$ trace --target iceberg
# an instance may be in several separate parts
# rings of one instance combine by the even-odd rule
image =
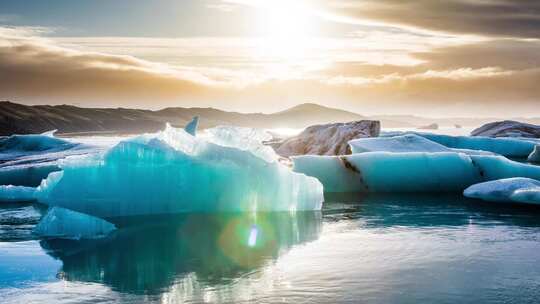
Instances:
[[[479,150],[492,152],[503,156],[519,158],[525,158],[534,150],[535,143],[530,141],[513,138],[496,138],[486,137],[456,136],[432,134],[425,134],[420,134],[420,135],[432,141],[434,141],[450,148],[459,149]]]
[[[184,129],[187,133],[191,135],[196,136],[198,126],[199,118],[198,116],[195,116],[185,127]]]
[[[510,202],[540,205],[540,181],[527,178],[521,178],[512,178],[496,180],[477,184],[471,186],[464,191],[464,196],[472,198],[481,199],[486,201],[497,202]]]
[[[90,239],[101,238],[106,236],[116,229],[114,225],[102,219],[85,214],[58,207],[52,207],[47,212],[33,230],[33,233],[40,237],[49,238],[74,239]]]
[[[33,201],[35,198],[35,192],[37,190],[33,187],[18,186],[10,185],[0,185],[0,202],[16,202]]]
[[[448,152],[429,153],[423,152],[393,153],[389,152],[368,152],[343,156],[298,156],[292,158],[294,171],[318,178],[324,186],[325,192],[362,192],[385,193],[410,192],[461,192],[468,186],[485,181],[522,176],[540,180],[540,167],[532,165],[523,164],[509,160],[501,156],[477,155],[467,155],[462,153]]]
[[[336,123],[310,126],[297,136],[285,140],[285,141],[273,144],[276,151],[279,155],[286,157],[298,155],[338,155],[351,154],[348,143],[351,139],[366,137],[375,137],[379,135],[380,131],[380,122],[372,120],[362,120],[345,123]]]
[[[37,134],[13,135],[4,138],[0,138],[0,156],[6,153],[25,152],[29,152],[58,151],[70,149],[78,145],[62,139],[57,138],[53,136],[54,131],[50,131],[42,134]]]
[[[311,176],[317,177],[323,184],[326,192],[452,192],[461,191],[469,185],[482,181],[479,171],[475,169],[470,158],[466,154],[448,152],[436,153],[425,153],[419,152],[401,153],[379,152],[367,152],[343,156],[301,156],[293,158],[293,170]]]
[[[521,158],[527,158],[534,148],[536,143],[533,139],[517,138],[498,138],[474,136],[456,136],[417,132],[388,132],[381,135],[381,136],[385,137],[409,134],[414,134],[453,149],[478,150],[490,152],[508,157]]]
[[[494,153],[483,151],[460,149],[452,149],[418,135],[414,134],[405,134],[400,136],[386,137],[362,138],[349,141],[350,149],[351,147],[352,154],[368,152],[392,152],[396,153],[413,152],[459,152],[471,155],[491,155]]]
[[[475,136],[502,137],[515,137],[536,138],[540,138],[540,126],[532,124],[524,123],[516,121],[508,120],[498,121],[486,124],[472,131],[470,135]]]
[[[153,134],[147,134],[121,142],[104,153],[82,156],[74,156],[58,161],[62,171],[51,173],[36,190],[35,198],[46,205],[61,207],[115,222],[120,217],[198,212],[278,211],[320,210],[323,199],[323,187],[317,179],[295,172],[277,161],[278,156],[274,154],[273,159],[259,151],[266,151],[262,143],[255,139],[247,145],[243,145],[245,150],[234,147],[249,139],[238,139],[229,146],[216,144],[223,133],[232,134],[240,131],[232,129],[213,132],[210,139],[192,136],[182,129],[176,129],[167,124],[166,130]]]
[[[4,167],[0,166],[0,185],[7,185],[24,186],[35,187],[39,185],[43,179],[47,178],[47,177],[51,172],[60,171],[60,169],[56,163],[57,162],[46,162],[44,163],[34,163],[18,165],[9,165]]]
[[[60,170],[57,161],[72,155],[80,155],[92,153],[98,153],[104,147],[96,147],[67,141],[53,136],[54,131],[50,131],[42,134],[14,135],[0,139],[0,185],[30,186],[34,187],[38,186],[43,179],[47,177],[49,173]]]

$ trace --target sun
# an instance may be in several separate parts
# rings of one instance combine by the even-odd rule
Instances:
[[[257,8],[257,20],[256,31],[260,38],[257,52],[261,56],[275,58],[281,60],[292,60],[303,56],[307,50],[309,44],[312,37],[316,35],[314,17],[310,8],[298,1],[298,3],[290,3],[295,1],[279,1],[274,0],[262,5]]]

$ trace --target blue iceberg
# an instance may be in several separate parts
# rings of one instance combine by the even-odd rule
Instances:
[[[191,135],[196,136],[198,126],[199,118],[198,116],[195,116],[185,127],[184,129],[187,133]]]
[[[70,149],[78,145],[62,139],[54,137],[54,131],[50,131],[42,134],[37,134],[13,135],[4,138],[0,138],[0,156],[9,153],[26,152],[24,153],[32,152],[55,151],[61,151]]]
[[[425,153],[419,152],[401,153],[379,152],[367,152],[363,153],[343,156],[301,156],[293,158],[294,171],[318,178],[323,184],[326,192],[421,192],[460,192],[469,185],[476,183],[482,180],[479,172],[474,167],[470,158],[466,154],[448,152],[436,153]]]
[[[4,166],[0,165],[0,185],[7,185],[26,186],[35,187],[39,185],[43,179],[44,179],[52,172],[59,171],[61,170],[54,160],[43,163],[34,163],[15,165],[8,165]]]
[[[57,161],[72,155],[79,155],[99,152],[102,148],[75,143],[54,137],[54,130],[41,134],[13,135],[8,137],[0,138],[0,185],[37,186],[40,184],[41,180],[47,177],[49,173],[60,170]]]
[[[527,177],[540,180],[540,167],[532,165],[523,164],[509,160],[501,156],[477,155],[467,155],[462,153],[448,152],[431,153],[419,152],[398,153],[382,152],[367,152],[343,156],[300,156],[292,158],[294,171],[318,178],[323,183],[325,192],[366,192],[381,193],[414,192],[460,192],[471,185],[485,181],[514,177]]]
[[[58,161],[62,171],[51,173],[36,190],[35,196],[38,201],[47,205],[61,207],[105,219],[114,223],[114,219],[131,216],[171,214],[189,212],[211,212],[320,210],[323,199],[322,184],[316,179],[300,173],[296,173],[277,161],[278,157],[274,152],[272,159],[269,152],[256,136],[250,141],[245,129],[225,128],[209,134],[206,138],[192,136],[182,129],[176,129],[167,125],[165,130],[156,134],[147,134],[119,143],[105,153],[71,157]],[[227,140],[222,138],[223,134],[246,134],[229,141],[229,146],[213,143]]]
[[[36,189],[33,187],[18,186],[10,185],[0,185],[0,202],[20,202],[31,201],[35,200],[35,193]]]
[[[36,226],[33,231],[35,235],[45,238],[79,239],[90,239],[101,238],[106,236],[116,229],[114,225],[102,219],[85,214],[58,207],[51,207]]]
[[[476,184],[471,186],[464,191],[464,195],[471,198],[481,199],[487,201],[496,202],[519,203],[540,205],[540,181],[527,178],[508,178]]]

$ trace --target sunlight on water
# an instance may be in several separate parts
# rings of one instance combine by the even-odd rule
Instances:
[[[251,247],[254,247],[256,244],[257,240],[257,236],[258,230],[256,226],[255,225],[251,228],[248,241],[248,245]]]

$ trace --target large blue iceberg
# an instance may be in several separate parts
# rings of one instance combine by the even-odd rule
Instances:
[[[496,180],[477,184],[471,186],[464,191],[464,195],[471,198],[475,198],[493,202],[504,202],[540,205],[540,181],[527,178],[521,178],[512,178]]]
[[[278,157],[259,141],[260,134],[249,129],[221,128],[207,132],[205,136],[195,137],[183,130],[167,126],[164,131],[153,134],[147,134],[124,141],[104,153],[69,157],[58,162],[62,171],[51,173],[36,190],[35,197],[40,203],[60,207],[113,221],[118,218],[132,216],[172,214],[185,212],[256,211],[272,211],[317,210],[321,208],[323,197],[323,187],[317,179],[294,171],[277,161]],[[226,138],[231,135],[234,141]]]
[[[463,153],[447,152],[434,153],[416,152],[402,153],[380,152],[368,152],[343,156],[299,156],[293,158],[294,171],[318,178],[323,183],[325,192],[381,192],[386,193],[409,192],[460,192],[471,185],[485,181],[514,177],[527,177],[540,180],[540,167],[524,164],[509,160],[501,156],[477,155],[467,155]]]

